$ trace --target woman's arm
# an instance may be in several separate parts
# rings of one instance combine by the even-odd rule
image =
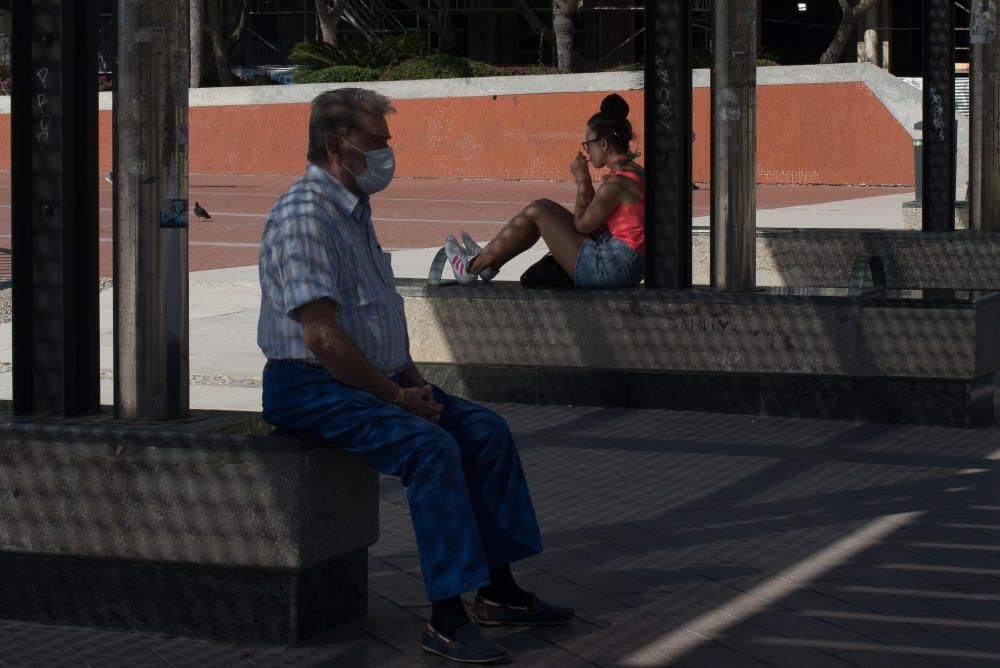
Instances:
[[[577,193],[575,203],[575,215],[578,219],[590,204],[594,197],[595,193],[589,169],[587,157],[579,152],[570,165],[570,170],[576,180],[577,186]]]
[[[579,205],[580,198],[579,194],[574,224],[577,231],[582,234],[594,234],[606,226],[608,219],[615,208],[621,204],[636,200],[627,189],[612,179],[604,183],[596,192],[587,206],[581,209]]]
[[[575,216],[578,221],[583,214],[585,210],[589,207],[595,196],[595,191],[591,180],[588,174],[588,178],[577,181],[577,192],[575,204]]]

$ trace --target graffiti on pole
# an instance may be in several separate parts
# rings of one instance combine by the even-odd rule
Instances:
[[[996,40],[998,24],[997,0],[973,0],[970,17],[970,44],[989,44]]]

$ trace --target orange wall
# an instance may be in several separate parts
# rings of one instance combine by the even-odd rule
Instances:
[[[569,179],[568,165],[583,138],[583,125],[606,93],[550,93],[488,97],[405,99],[394,101],[398,113],[389,120],[400,176],[540,180]],[[870,184],[914,184],[912,140],[866,85],[859,83],[765,85],[758,89],[758,183]],[[245,106],[192,107],[190,111],[190,173],[300,174],[305,164],[308,109],[307,103]],[[694,93],[694,180],[709,182],[709,89],[697,88]],[[111,169],[111,112],[104,111],[100,117],[101,170]],[[642,145],[642,91],[622,93],[632,107],[638,147]],[[9,170],[9,114],[0,116],[0,168]]]

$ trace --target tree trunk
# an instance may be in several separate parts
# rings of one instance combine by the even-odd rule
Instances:
[[[228,86],[234,83],[233,76],[230,69],[230,64],[234,49],[242,40],[248,21],[248,0],[242,0],[239,6],[238,15],[228,17],[224,27],[217,0],[207,0],[205,7],[206,28],[210,39],[212,54],[212,58],[220,86]]]
[[[209,35],[213,63],[220,86],[228,86],[233,84],[233,77],[229,68],[228,51],[225,37],[222,31],[218,5],[215,0],[207,0],[206,5],[207,31]]]
[[[440,22],[442,29],[439,33],[439,51],[443,53],[452,53],[455,48],[455,31],[449,11],[448,0],[434,0],[439,10]]]
[[[416,0],[399,0],[402,4],[419,15],[431,28],[438,35],[439,41],[439,52],[448,53],[452,51],[454,47],[454,35],[447,12],[447,8],[445,6],[445,19],[447,26],[439,20],[434,14],[430,12]],[[438,3],[438,7],[442,7],[441,3]]]
[[[858,19],[874,5],[877,0],[860,0],[855,6],[851,7],[847,0],[839,0],[842,13],[841,21],[833,40],[820,59],[820,64],[831,64],[840,62],[847,44],[851,37]]]
[[[200,88],[201,82],[204,24],[204,0],[191,0],[190,7],[190,76],[189,87],[194,88]]]
[[[553,33],[539,20],[537,16],[528,5],[526,0],[511,0],[515,7],[519,12],[528,24],[533,34],[540,36],[548,43],[554,43],[554,38]]]
[[[562,72],[573,72],[573,56],[574,16],[576,12],[576,0],[553,0],[553,30],[555,37],[557,56],[557,65]]]
[[[336,30],[343,13],[346,7],[348,0],[335,0],[332,9],[329,6],[327,0],[315,0],[315,4],[319,20],[322,37],[323,42],[336,46],[337,40]]]

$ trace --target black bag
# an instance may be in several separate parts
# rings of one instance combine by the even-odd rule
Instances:
[[[520,277],[520,282],[523,287],[530,288],[574,288],[574,282],[550,252],[528,268]]]

